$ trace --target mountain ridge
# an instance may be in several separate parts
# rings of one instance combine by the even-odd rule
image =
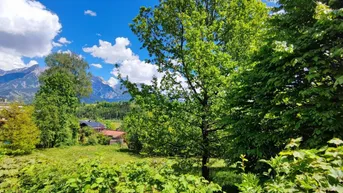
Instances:
[[[29,104],[33,101],[35,94],[39,88],[39,77],[46,68],[42,68],[37,65],[33,65],[33,66],[17,69],[6,71],[0,69],[0,98],[5,98],[11,101],[19,100]],[[125,88],[121,89],[119,85],[112,87],[105,82],[101,77],[92,76],[92,88],[93,90],[90,96],[81,100],[82,102],[89,103],[93,103],[99,101],[115,102],[122,101],[127,101],[132,97],[127,93]]]

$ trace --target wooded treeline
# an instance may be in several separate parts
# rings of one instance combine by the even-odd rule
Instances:
[[[76,113],[79,118],[84,118],[92,120],[103,119],[107,120],[111,120],[115,119],[118,120],[122,120],[130,110],[132,105],[128,102],[118,102],[114,103],[106,102],[98,102],[94,104],[84,104],[84,103],[79,106]]]

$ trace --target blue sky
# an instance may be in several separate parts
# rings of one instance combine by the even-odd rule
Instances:
[[[120,37],[125,37],[129,39],[130,43],[130,47],[134,53],[138,55],[143,59],[147,56],[147,52],[140,49],[141,44],[129,28],[129,24],[138,13],[141,6],[153,6],[159,1],[155,0],[104,0],[100,1],[90,0],[64,0],[60,1],[44,0],[39,1],[58,16],[62,25],[62,32],[55,38],[62,37],[66,37],[71,43],[61,49],[67,50],[68,49],[75,53],[83,55],[89,64],[93,63],[103,65],[101,69],[91,66],[91,73],[97,76],[101,76],[108,81],[111,75],[110,73],[113,69],[114,64],[106,64],[102,59],[92,57],[90,54],[83,52],[82,48],[84,47],[96,45],[99,43],[99,39],[114,43],[115,38]],[[85,15],[84,10],[90,10],[96,13],[96,16]],[[62,48],[54,48],[54,52],[60,49]]]
[[[90,65],[90,70],[93,75],[102,77],[111,85],[118,83],[114,77],[119,73],[114,68],[114,64],[120,64],[120,73],[125,76],[129,76],[132,81],[138,83],[146,83],[150,82],[152,76],[160,77],[162,75],[157,72],[157,66],[143,62],[148,56],[146,50],[140,48],[141,44],[135,35],[130,30],[129,25],[138,13],[141,6],[153,6],[158,3],[158,0],[50,0],[0,0],[0,69],[8,70],[27,66],[37,64],[44,67],[44,57],[52,52],[73,52],[83,57]],[[272,3],[266,3],[271,7]]]

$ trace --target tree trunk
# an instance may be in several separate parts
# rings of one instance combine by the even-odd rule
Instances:
[[[202,175],[205,179],[209,181],[210,170],[208,166],[207,165],[208,161],[209,163],[209,157],[205,151],[204,152],[202,158]]]
[[[202,135],[203,139],[202,144],[203,151],[202,156],[202,175],[205,179],[209,181],[210,175],[210,167],[209,169],[208,164],[210,157],[210,145],[208,136],[209,132],[208,113],[209,109],[208,102],[209,97],[208,96],[207,91],[204,91],[204,95],[202,103],[203,107],[203,113],[204,113],[201,118],[202,120],[201,126],[202,131]]]
[[[208,134],[208,124],[206,118],[203,118],[202,121],[202,132],[203,140],[202,144],[203,146],[202,163],[202,175],[205,179],[209,181],[210,170],[207,164],[208,164],[210,157],[209,143]]]

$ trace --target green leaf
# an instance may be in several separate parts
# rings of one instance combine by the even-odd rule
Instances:
[[[330,144],[334,144],[338,146],[342,144],[343,144],[343,141],[342,140],[337,138],[334,138],[329,141],[327,142]]]

